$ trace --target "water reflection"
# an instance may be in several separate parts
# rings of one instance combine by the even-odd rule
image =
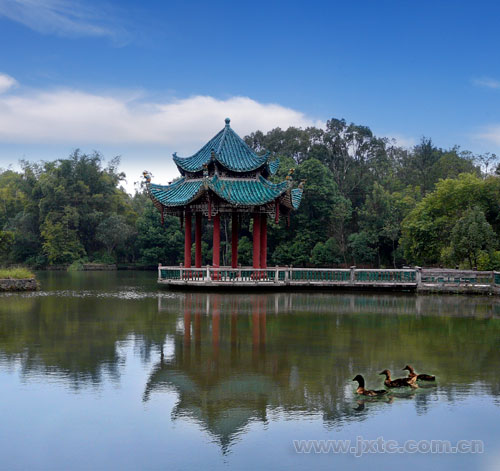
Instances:
[[[418,415],[425,414],[441,394],[449,401],[454,401],[467,394],[463,388],[481,388],[483,393],[497,394],[499,382],[497,376],[498,321],[495,317],[495,305],[485,309],[473,304],[474,309],[463,311],[463,299],[451,298],[449,304],[428,296],[417,302],[416,297],[386,297],[350,295],[330,296],[277,294],[241,295],[187,293],[178,299],[178,308],[173,308],[169,300],[158,298],[159,311],[169,313],[180,308],[183,317],[176,330],[173,353],[166,359],[162,351],[145,388],[143,400],[147,402],[152,394],[175,390],[180,400],[172,413],[172,418],[193,420],[214,436],[225,450],[251,421],[267,422],[269,412],[278,411],[287,415],[300,415],[320,416],[326,425],[333,427],[352,420],[363,420],[369,412],[400,401],[413,401]],[[356,372],[362,371],[372,384],[381,382],[377,373],[386,364],[401,377],[405,374],[401,369],[410,360],[438,374],[438,384],[422,384],[419,390],[392,391],[390,397],[382,399],[355,398],[350,380]],[[473,347],[470,357],[463,359],[463,350]],[[482,338],[481,342],[468,342],[472,338]],[[447,312],[453,317],[441,317]]]
[[[159,292],[148,274],[118,275],[113,280],[102,274],[93,274],[87,278],[52,280],[41,293],[0,296],[0,372],[19,366],[22,380],[57,381],[74,392],[86,394],[86,388],[101,389],[109,382],[122,389],[122,375],[130,355],[140,359],[146,379],[137,398],[146,408],[175,396],[171,417],[173,421],[196,424],[209,433],[225,452],[247,432],[250,424],[304,418],[320,421],[328,430],[365,420],[380,412],[410,404],[420,416],[428,414],[439,401],[456,402],[471,396],[487,396],[498,402],[499,392],[500,303],[495,299],[477,297],[304,293],[233,294],[179,293]],[[353,375],[362,373],[370,387],[379,388],[383,385],[378,372],[387,367],[397,376],[406,374],[401,370],[407,363],[438,376],[437,384],[406,393],[396,392],[384,399],[358,398],[354,393]]]

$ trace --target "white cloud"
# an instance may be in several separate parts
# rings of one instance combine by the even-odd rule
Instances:
[[[230,117],[235,130],[242,136],[258,129],[265,132],[277,127],[322,125],[319,121],[314,120],[299,111],[276,104],[260,103],[247,97],[234,97],[219,99],[209,96],[198,96],[162,102],[147,102],[138,99],[137,94],[131,93],[127,96],[112,94],[99,94],[73,90],[35,91],[23,93],[21,86],[16,92],[0,96],[0,138],[3,142],[16,143],[68,143],[75,147],[83,145],[123,144],[160,145],[175,149],[180,152],[195,152],[197,146],[205,142],[224,126],[224,117]]]
[[[415,138],[401,135],[392,133],[389,133],[390,139],[394,140],[397,146],[407,148],[411,148],[415,146],[417,142],[416,142]]]
[[[474,80],[474,84],[478,86],[494,89],[500,89],[500,81],[492,78],[486,77],[483,78]]]
[[[500,124],[494,124],[486,127],[480,132],[473,136],[477,139],[484,140],[490,143],[500,146]]]
[[[0,15],[19,23],[35,31],[46,34],[54,34],[67,37],[92,36],[97,37],[108,37],[116,41],[123,40],[124,30],[118,26],[113,13],[100,11],[93,8],[76,0],[0,0]]]
[[[11,88],[17,85],[17,84],[16,80],[8,75],[0,73],[0,94],[5,92]]]

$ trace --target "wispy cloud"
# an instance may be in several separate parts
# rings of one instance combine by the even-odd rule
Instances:
[[[410,148],[416,145],[417,142],[415,138],[398,134],[394,133],[389,133],[390,138],[394,141],[396,145],[402,147],[406,148]]]
[[[493,89],[500,89],[500,80],[497,80],[492,78],[486,77],[482,77],[484,78],[476,79],[472,82],[478,86]]]
[[[496,144],[494,145],[500,146],[500,123],[498,124],[494,124],[484,127],[479,133],[475,134],[474,138],[481,140],[486,141],[491,144]]]
[[[84,4],[76,0],[0,0],[0,15],[13,21],[20,23],[33,30],[45,34],[53,34],[66,37],[79,37],[83,36],[102,37],[107,37],[117,43],[123,43],[126,39],[126,32],[118,23],[114,15],[91,7],[88,3]]]
[[[319,121],[315,120],[301,112],[278,104],[260,103],[248,97],[239,96],[222,99],[206,96],[195,96],[174,100],[147,102],[136,93],[106,94],[90,93],[78,90],[39,90],[24,92],[21,86],[8,94],[0,95],[0,141],[12,143],[67,143],[73,146],[88,145],[99,146],[104,144],[123,143],[167,146],[181,152],[192,152],[199,145],[208,139],[224,125],[224,118],[229,115],[237,132],[243,135],[258,129],[267,131],[277,127],[322,125]]]
[[[8,75],[0,73],[0,94],[5,92],[9,89],[17,85],[17,81],[15,79]]]

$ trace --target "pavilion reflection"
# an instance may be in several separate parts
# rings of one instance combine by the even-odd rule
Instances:
[[[213,294],[207,296],[199,294],[186,294],[182,304],[182,331],[175,336],[173,355],[167,359],[161,351],[160,362],[154,367],[144,391],[143,400],[148,401],[152,393],[174,388],[180,398],[172,413],[172,417],[194,420],[214,436],[225,452],[230,444],[251,421],[267,422],[267,405],[276,401],[280,390],[286,387],[286,379],[289,374],[289,368],[285,361],[279,364],[277,355],[266,357],[266,322],[267,314],[265,298],[253,296],[249,301],[237,296],[230,297]],[[221,316],[222,307],[225,314]]]
[[[270,414],[276,413],[294,416],[298,414],[319,415],[326,423],[335,424],[348,419],[363,420],[352,406],[352,401],[346,399],[346,394],[352,394],[351,387],[347,392],[343,375],[330,374],[319,382],[317,376],[308,377],[310,372],[295,364],[290,357],[291,348],[285,343],[274,341],[279,327],[278,318],[279,307],[287,300],[287,306],[291,309],[291,298],[265,294],[250,297],[234,295],[186,293],[178,305],[178,317],[182,320],[174,337],[173,353],[169,354],[160,353],[160,361],[154,366],[144,390],[143,401],[148,402],[153,394],[176,390],[178,401],[172,412],[172,418],[193,421],[209,432],[218,442],[225,453],[233,441],[244,433],[246,427],[253,422],[267,423]],[[268,323],[270,318],[273,341],[268,342]],[[335,360],[326,357],[322,362],[335,366]],[[346,361],[342,368],[348,369]]]

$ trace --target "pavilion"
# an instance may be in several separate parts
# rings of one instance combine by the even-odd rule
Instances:
[[[209,221],[213,221],[213,267],[220,267],[220,236],[221,216],[231,218],[231,268],[238,268],[238,238],[242,217],[248,214],[253,217],[253,269],[267,269],[267,218],[272,216],[277,224],[281,216],[289,219],[290,211],[298,209],[302,195],[302,183],[293,189],[292,169],[284,181],[275,184],[268,180],[277,172],[279,165],[279,159],[271,159],[269,151],[260,156],[252,150],[233,130],[230,125],[230,118],[225,118],[225,127],[197,152],[189,157],[180,157],[174,152],[173,159],[182,177],[168,185],[152,184],[149,172],[144,172],[149,195],[162,217],[166,214],[179,216],[185,232],[184,268],[192,268],[191,250],[192,244],[192,219],[194,215],[195,255],[195,268],[201,268],[202,258],[202,218],[207,217]]]

